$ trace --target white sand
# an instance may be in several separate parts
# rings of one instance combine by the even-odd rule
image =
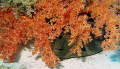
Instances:
[[[57,65],[57,69],[120,69],[120,62],[112,62],[110,59],[110,57],[116,53],[116,51],[106,51],[102,52],[98,54],[86,57],[76,58],[67,59],[63,61],[59,62],[61,63]],[[18,61],[21,62],[19,63],[26,64],[27,68],[30,69],[51,69],[47,67],[44,62],[43,63],[41,58],[40,58],[37,60],[35,60],[35,58],[37,55],[37,54],[33,56],[31,51],[25,50],[27,51],[22,51],[20,60]]]
[[[56,69],[120,69],[120,48],[117,52],[116,50],[110,51],[106,51],[90,56],[86,57],[76,58],[67,59],[63,61],[62,61],[58,64]],[[37,55],[36,53],[33,57],[32,52],[32,51],[33,47],[31,46],[33,46],[31,43],[30,45],[32,48],[32,49],[28,49],[28,48],[23,46],[24,48],[23,47],[21,52],[19,61],[12,63],[14,68],[11,69],[23,69],[20,67],[18,68],[18,66],[25,66],[28,68],[26,69],[50,69],[50,68],[46,66],[44,62],[43,62],[41,57],[36,60],[35,57],[36,59]],[[10,66],[10,64],[4,63],[4,64],[1,62],[0,61],[0,66],[2,65],[6,65],[5,66],[7,65]],[[110,57],[114,55],[117,55],[111,58]],[[114,62],[110,60],[115,60]]]

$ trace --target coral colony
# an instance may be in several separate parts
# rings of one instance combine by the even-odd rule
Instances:
[[[33,56],[36,52],[40,51],[39,55],[42,56],[42,60],[47,64],[45,65],[52,67],[56,67],[56,65],[60,60],[54,53],[52,50],[52,46],[51,43],[62,34],[68,34],[70,35],[70,39],[68,41],[68,46],[71,46],[74,42],[74,46],[69,50],[73,53],[75,53],[79,56],[81,56],[83,45],[85,45],[92,41],[94,39],[104,39],[101,44],[101,48],[103,48],[103,51],[108,50],[112,50],[116,49],[116,50],[120,47],[117,45],[120,40],[120,0],[0,0],[0,55],[1,53],[0,58],[6,60],[10,62],[14,61],[14,54],[16,54],[20,45],[22,42],[26,45],[29,39],[30,40],[35,39],[34,44],[34,49],[32,52]],[[91,35],[92,33],[94,36],[93,38]],[[105,33],[102,33],[104,29]]]

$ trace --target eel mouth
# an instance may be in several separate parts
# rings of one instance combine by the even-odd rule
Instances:
[[[54,49],[59,50],[62,51],[66,49],[61,49],[56,48]]]

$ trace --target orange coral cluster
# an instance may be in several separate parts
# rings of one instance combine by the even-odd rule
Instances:
[[[88,8],[87,6],[87,11],[88,9],[91,13],[91,18],[95,18],[95,24],[92,32],[97,36],[95,37],[101,36],[102,34],[102,30],[99,29],[103,28],[103,25],[105,25],[105,31],[106,33],[104,37],[105,39],[102,43],[101,47],[102,47],[104,51],[107,50],[112,49],[110,50],[118,49],[119,46],[117,45],[120,40],[120,15],[117,14],[117,9],[119,8],[120,10],[120,3],[119,5],[120,1],[118,0],[95,0],[97,1],[93,1],[93,2]]]
[[[93,39],[92,38],[90,35],[91,31],[94,35],[95,33],[95,37],[99,37],[102,36],[102,31],[103,25],[105,25],[105,29],[106,35],[104,36],[105,40],[102,43],[101,47],[103,47],[103,50],[113,49],[117,49],[118,48],[117,44],[120,40],[120,15],[116,13],[118,8],[119,10],[120,8],[119,0],[47,0],[41,1],[43,0],[37,0],[39,1],[35,4],[36,8],[36,11],[35,9],[36,14],[34,14],[32,18],[30,18],[26,16],[19,16],[18,20],[14,17],[12,9],[13,7],[10,8],[6,11],[2,11],[2,8],[0,8],[0,42],[1,44],[0,49],[0,53],[2,54],[0,57],[5,60],[13,61],[14,57],[13,57],[16,52],[17,54],[17,50],[21,41],[25,43],[23,44],[27,44],[28,40],[30,40],[33,38],[35,38],[34,45],[35,49],[34,47],[33,54],[35,54],[38,50],[43,58],[43,62],[44,60],[48,66],[51,66],[56,67],[57,62],[59,62],[59,58],[53,53],[50,43],[57,37],[59,37],[62,32],[65,34],[66,33],[71,33],[70,39],[69,42],[69,46],[73,43],[75,43],[75,47],[70,50],[74,53],[77,53],[79,57],[80,56],[81,56],[82,49],[83,47],[83,43],[86,44]],[[95,23],[94,27],[93,27],[86,21],[90,18],[94,19]],[[91,16],[87,16],[87,12],[91,14]]]

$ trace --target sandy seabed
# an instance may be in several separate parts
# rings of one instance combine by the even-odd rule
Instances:
[[[37,55],[36,53],[33,57],[32,53],[32,49],[34,48],[30,49],[24,48],[25,49],[21,50],[21,52],[19,56],[19,60],[17,57],[16,62],[11,63],[7,64],[9,63],[2,63],[2,60],[0,63],[0,67],[3,66],[5,66],[9,68],[10,69],[116,69],[120,69],[120,49],[116,50],[114,50],[104,51],[94,55],[90,56],[77,58],[65,59],[65,60],[60,62],[59,64],[58,62],[57,68],[50,68],[45,65],[45,62],[42,61],[42,58],[37,56]],[[10,68],[10,66],[13,66],[13,68],[12,67]],[[4,69],[6,68],[2,68],[0,69]]]
[[[76,58],[67,59],[63,61],[62,61],[58,64],[56,69],[120,69],[120,54],[118,56],[118,53],[120,53],[119,49],[118,51],[114,50],[112,51],[105,51],[91,56]],[[35,58],[37,55],[32,56],[31,52],[25,51],[23,51],[21,55],[21,57],[19,61],[21,63],[22,63],[26,64],[27,68],[30,69],[51,69],[47,67],[44,62],[43,63],[41,58],[40,58],[36,60],[35,59]]]

